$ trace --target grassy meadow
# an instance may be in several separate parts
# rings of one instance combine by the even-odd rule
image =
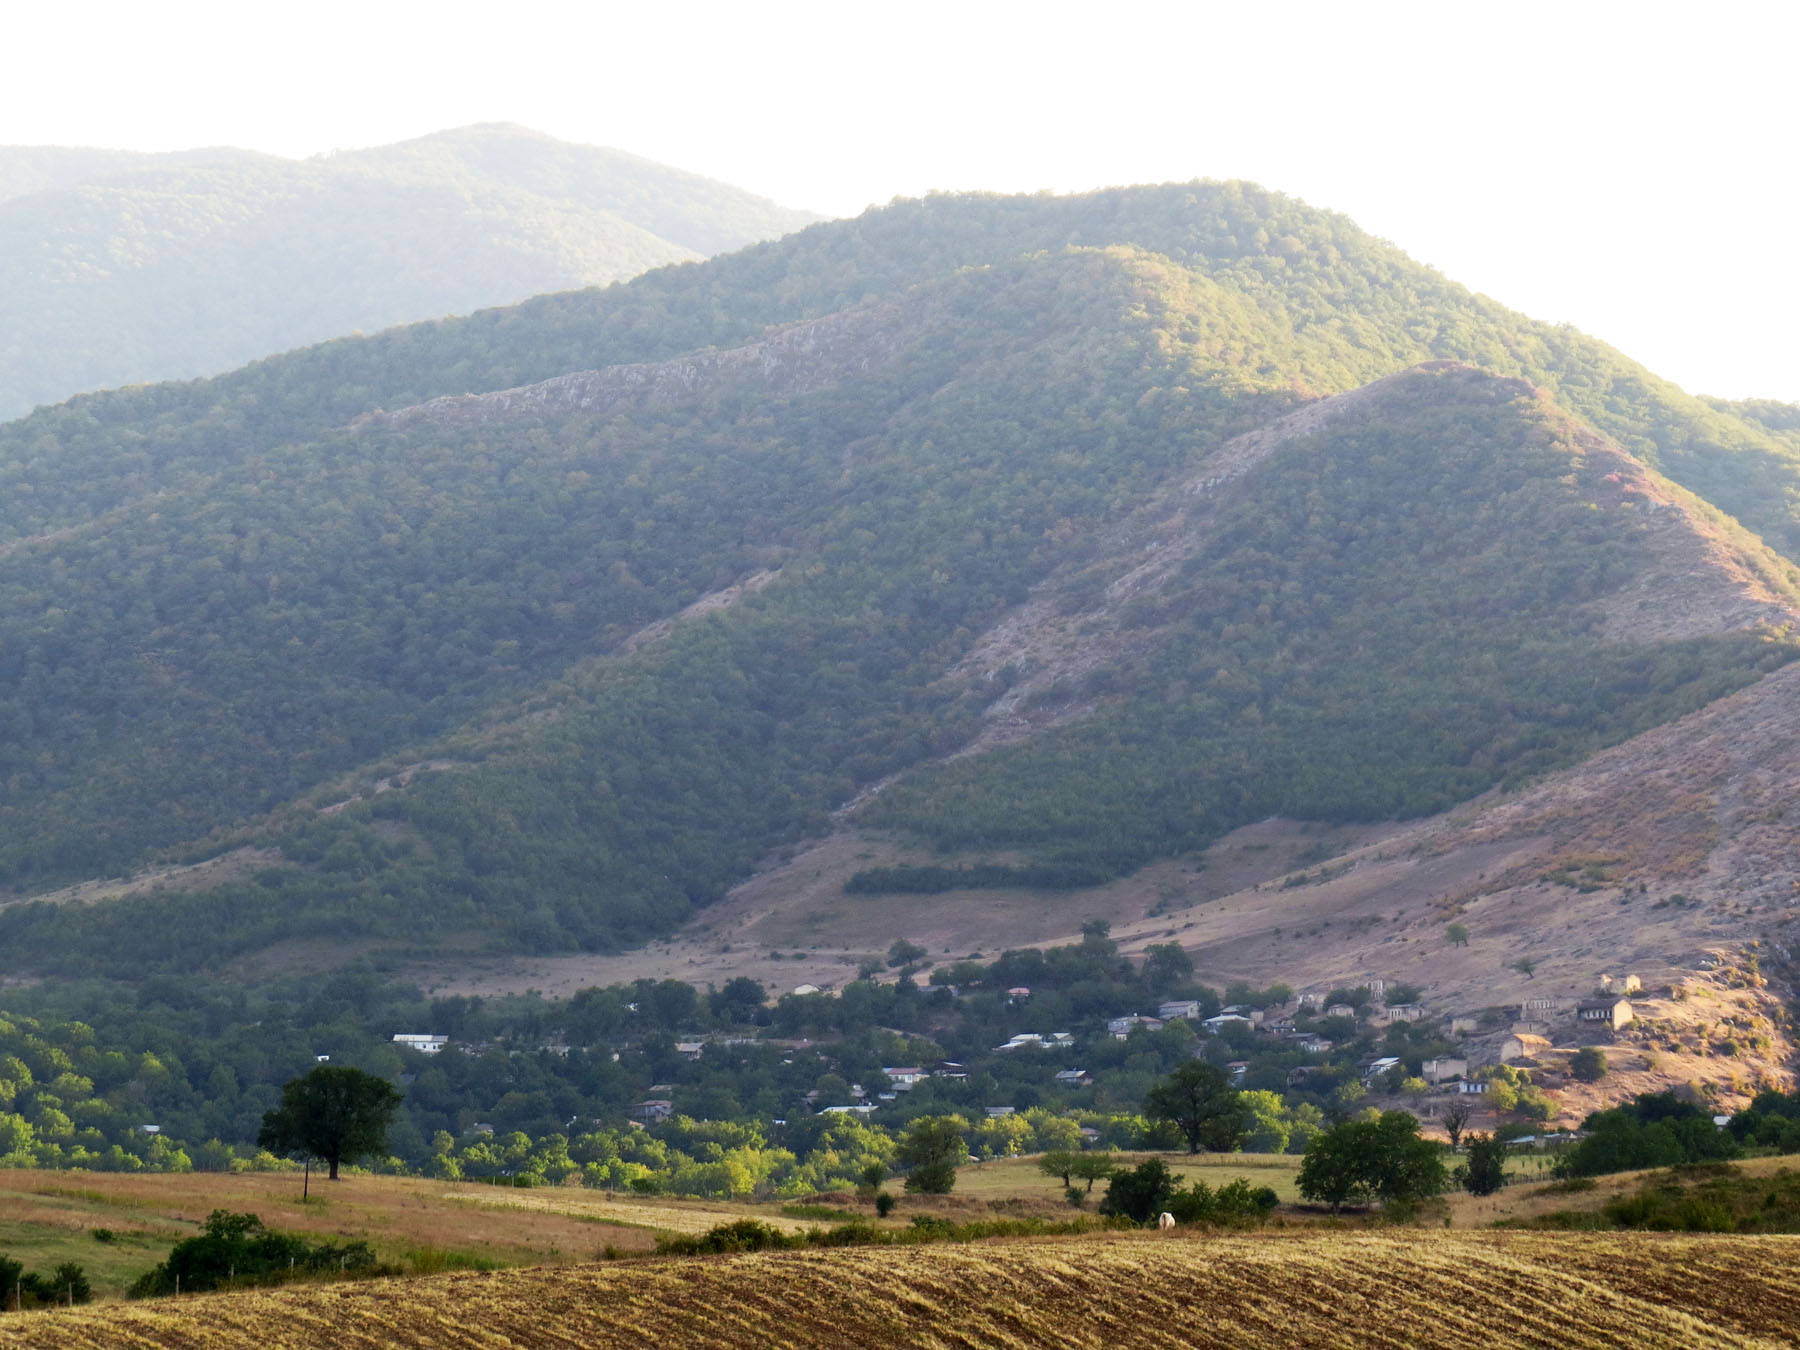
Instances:
[[[1550,1185],[1532,1154],[1513,1159],[1513,1184],[1491,1198],[1452,1194],[1416,1228],[1388,1227],[1371,1215],[1330,1219],[1298,1202],[1296,1156],[1130,1154],[1122,1164],[1160,1156],[1184,1179],[1271,1186],[1283,1204],[1260,1233],[1116,1233],[678,1258],[654,1255],[657,1234],[693,1234],[748,1216],[790,1232],[874,1215],[867,1199],[839,1193],[804,1204],[615,1195],[574,1187],[528,1189],[350,1174],[336,1185],[316,1178],[306,1203],[293,1174],[133,1175],[38,1171],[0,1171],[0,1250],[38,1271],[76,1260],[88,1270],[98,1302],[85,1307],[0,1316],[0,1350],[7,1346],[493,1346],[868,1346],[1296,1346],[1448,1344],[1765,1346],[1800,1342],[1800,1238],[1535,1231],[1530,1226],[1556,1211],[1590,1211],[1643,1185],[1646,1172],[1603,1177],[1581,1189]],[[258,1213],[270,1227],[323,1239],[364,1241],[410,1277],[126,1302],[123,1291],[219,1208]],[[1028,1157],[965,1166],[950,1197],[903,1196],[888,1225],[906,1227],[915,1215],[1070,1217],[1060,1184]],[[1774,1157],[1737,1164],[1747,1178],[1774,1177],[1794,1160]]]
[[[319,1239],[368,1241],[382,1261],[415,1272],[588,1262],[610,1247],[615,1254],[648,1255],[658,1234],[693,1234],[748,1216],[789,1232],[858,1218],[875,1221],[871,1202],[844,1192],[823,1198],[820,1206],[616,1194],[577,1187],[524,1189],[350,1173],[336,1185],[315,1176],[306,1202],[294,1174],[137,1174],[0,1170],[0,1251],[38,1271],[72,1260],[86,1268],[98,1300],[120,1299],[135,1278],[162,1260],[175,1243],[197,1233],[213,1209],[257,1213],[269,1227]],[[888,1224],[906,1227],[914,1215],[933,1214],[963,1220],[994,1214],[1060,1219],[1072,1216],[1060,1179],[1040,1174],[1035,1156],[974,1163],[959,1170],[956,1191],[945,1197],[905,1195],[891,1182],[900,1202]],[[1510,1163],[1514,1184],[1494,1197],[1448,1196],[1448,1214],[1455,1228],[1528,1221],[1554,1210],[1599,1208],[1607,1199],[1635,1188],[1642,1173],[1602,1178],[1593,1190],[1576,1194],[1544,1191],[1547,1175],[1529,1154]],[[1276,1191],[1283,1223],[1312,1221],[1295,1188],[1300,1159],[1285,1154],[1119,1154],[1121,1166],[1160,1156],[1182,1180],[1199,1179],[1216,1188],[1238,1179]],[[1792,1160],[1770,1159],[1741,1164],[1750,1172]],[[1106,1190],[1100,1181],[1086,1207],[1091,1212]]]
[[[0,1170],[0,1251],[38,1271],[72,1260],[86,1268],[98,1300],[120,1298],[136,1277],[163,1260],[174,1243],[197,1234],[213,1209],[257,1213],[269,1227],[323,1239],[368,1241],[380,1260],[414,1271],[595,1261],[607,1246],[624,1253],[649,1253],[659,1232],[695,1233],[749,1214],[790,1230],[815,1222],[781,1215],[778,1205],[740,1205],[662,1197],[617,1196],[573,1187],[525,1190],[413,1178],[349,1175],[335,1185],[315,1176],[305,1203],[297,1174],[134,1174]]]

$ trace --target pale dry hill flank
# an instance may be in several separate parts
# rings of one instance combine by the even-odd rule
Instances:
[[[1462,1012],[1549,996],[1568,1002],[1591,993],[1602,974],[1638,974],[1649,994],[1621,1068],[1646,1070],[1642,1091],[1701,1081],[1739,1102],[1757,1080],[1788,1081],[1797,1045],[1790,1012],[1800,940],[1800,869],[1792,823],[1800,806],[1800,730],[1792,711],[1800,694],[1800,669],[1788,667],[1694,714],[1608,750],[1513,795],[1494,795],[1313,867],[1211,902],[1126,924],[1118,931],[1127,950],[1174,935],[1192,952],[1204,977],[1288,981],[1298,988],[1353,984],[1373,976],[1417,983],[1434,1012]],[[1467,946],[1452,945],[1445,928],[1454,921],[1469,930]],[[1577,1093],[1564,1107],[1577,1120],[1588,1100]]]
[[[712,387],[729,381],[753,387],[759,392],[782,395],[812,393],[888,363],[906,346],[946,327],[947,317],[929,296],[912,296],[903,301],[875,303],[782,329],[757,342],[662,362],[619,365],[573,372],[529,385],[478,394],[447,396],[395,411],[368,413],[354,424],[358,430],[402,430],[419,426],[469,426],[524,421],[573,413],[603,415],[618,409],[667,407],[706,395]]]

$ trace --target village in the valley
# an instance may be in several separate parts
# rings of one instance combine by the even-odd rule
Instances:
[[[1014,1115],[1029,1106],[1082,1108],[1105,1073],[1082,1062],[1102,1044],[1157,1037],[1179,1027],[1190,1040],[1189,1056],[1219,1064],[1234,1087],[1312,1099],[1340,1110],[1399,1107],[1420,1117],[1428,1134],[1501,1129],[1517,1144],[1551,1145],[1572,1136],[1588,1113],[1632,1092],[1671,1090],[1698,1105],[1717,1104],[1721,1125],[1730,1088],[1756,1089],[1760,1081],[1693,1071],[1695,1062],[1751,1065],[1759,1041],[1753,1001],[1734,1003],[1727,984],[1680,981],[1648,990],[1637,975],[1599,975],[1587,991],[1532,994],[1518,1002],[1464,1011],[1438,1011],[1413,986],[1373,977],[1360,986],[1298,993],[1278,984],[1248,1004],[1186,998],[1162,1001],[1153,1012],[1122,1012],[1089,1032],[1022,1030],[967,1062],[943,1059],[917,1064],[884,1065],[871,1083],[849,1082],[843,1101],[809,1090],[794,1109],[875,1118],[926,1082],[960,1089],[1005,1060],[1010,1068],[1043,1061],[1047,1094],[1028,1089],[1025,1102],[993,1101],[983,1107],[990,1120]],[[654,1125],[677,1110],[678,1083],[659,1083],[630,1112],[635,1121]],[[679,1040],[674,1049],[689,1064],[726,1047],[716,1037]],[[1006,1006],[1027,1015],[1033,1001],[1030,987],[1005,989]],[[837,991],[808,984],[791,991],[793,999],[833,998]],[[799,1040],[793,1048],[830,1057],[831,1043]],[[961,1000],[974,990],[939,986],[938,997]],[[1100,1131],[1085,1127],[1084,1142],[1099,1145]],[[1711,1025],[1689,1013],[1704,1005]]]

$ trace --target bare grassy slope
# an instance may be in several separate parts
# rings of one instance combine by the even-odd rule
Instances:
[[[0,1321],[0,1345],[73,1347],[252,1346],[265,1350],[304,1346],[863,1347],[875,1346],[1192,1347],[1489,1345],[1494,1346],[1638,1345],[1732,1347],[1792,1345],[1800,1306],[1794,1242],[1781,1239],[1487,1235],[1162,1238],[1152,1235],[739,1257],[442,1277],[25,1315]]]

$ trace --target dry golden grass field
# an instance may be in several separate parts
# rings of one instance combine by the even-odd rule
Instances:
[[[255,1212],[272,1228],[337,1240],[368,1240],[380,1259],[408,1268],[454,1265],[535,1265],[594,1260],[608,1244],[623,1252],[649,1253],[657,1232],[699,1232],[750,1214],[790,1231],[812,1224],[782,1217],[774,1205],[749,1206],[661,1197],[616,1196],[577,1188],[522,1190],[404,1178],[352,1175],[334,1185],[315,1176],[309,1203],[301,1204],[301,1180],[297,1174],[126,1174],[17,1170],[0,1172],[0,1251],[39,1271],[73,1260],[85,1268],[100,1299],[120,1297],[132,1281],[162,1260],[176,1241],[196,1234],[213,1209]],[[111,1241],[96,1241],[94,1229],[111,1231]]]
[[[693,1234],[748,1216],[790,1232],[837,1221],[784,1215],[779,1202],[746,1203],[610,1194],[573,1186],[526,1190],[352,1174],[336,1185],[314,1178],[311,1202],[302,1205],[297,1174],[140,1175],[19,1170],[0,1172],[0,1252],[41,1271],[71,1260],[85,1267],[99,1299],[116,1299],[180,1239],[195,1234],[213,1209],[256,1212],[271,1228],[335,1240],[369,1241],[381,1259],[409,1270],[580,1263],[595,1260],[606,1246],[627,1254],[649,1254],[657,1233]],[[1071,1218],[1060,1179],[1042,1176],[1034,1156],[963,1167],[951,1197],[904,1196],[889,1226],[906,1227],[921,1212],[965,1221],[999,1215]],[[1455,1228],[1531,1219],[1554,1209],[1590,1209],[1638,1185],[1641,1173],[1602,1178],[1590,1193],[1545,1194],[1540,1159],[1528,1155],[1513,1160],[1514,1185],[1484,1200],[1457,1193],[1445,1198]],[[1317,1220],[1317,1213],[1295,1210],[1298,1157],[1278,1155],[1120,1154],[1122,1165],[1160,1155],[1178,1175],[1220,1186],[1239,1178],[1273,1188],[1283,1202],[1283,1222]],[[875,1221],[871,1202],[845,1193],[826,1198],[829,1207]],[[1763,1159],[1739,1164],[1748,1173],[1791,1166],[1792,1159]],[[1102,1182],[1094,1190],[1089,1213],[1106,1189]],[[111,1241],[96,1241],[95,1229],[110,1231]]]
[[[459,1274],[0,1316],[0,1346],[289,1350],[293,1347],[559,1347],[760,1350],[770,1347],[1250,1347],[1740,1347],[1794,1345],[1800,1338],[1800,1239],[1585,1234],[1316,1232],[1224,1237],[1144,1234],[677,1259]]]

